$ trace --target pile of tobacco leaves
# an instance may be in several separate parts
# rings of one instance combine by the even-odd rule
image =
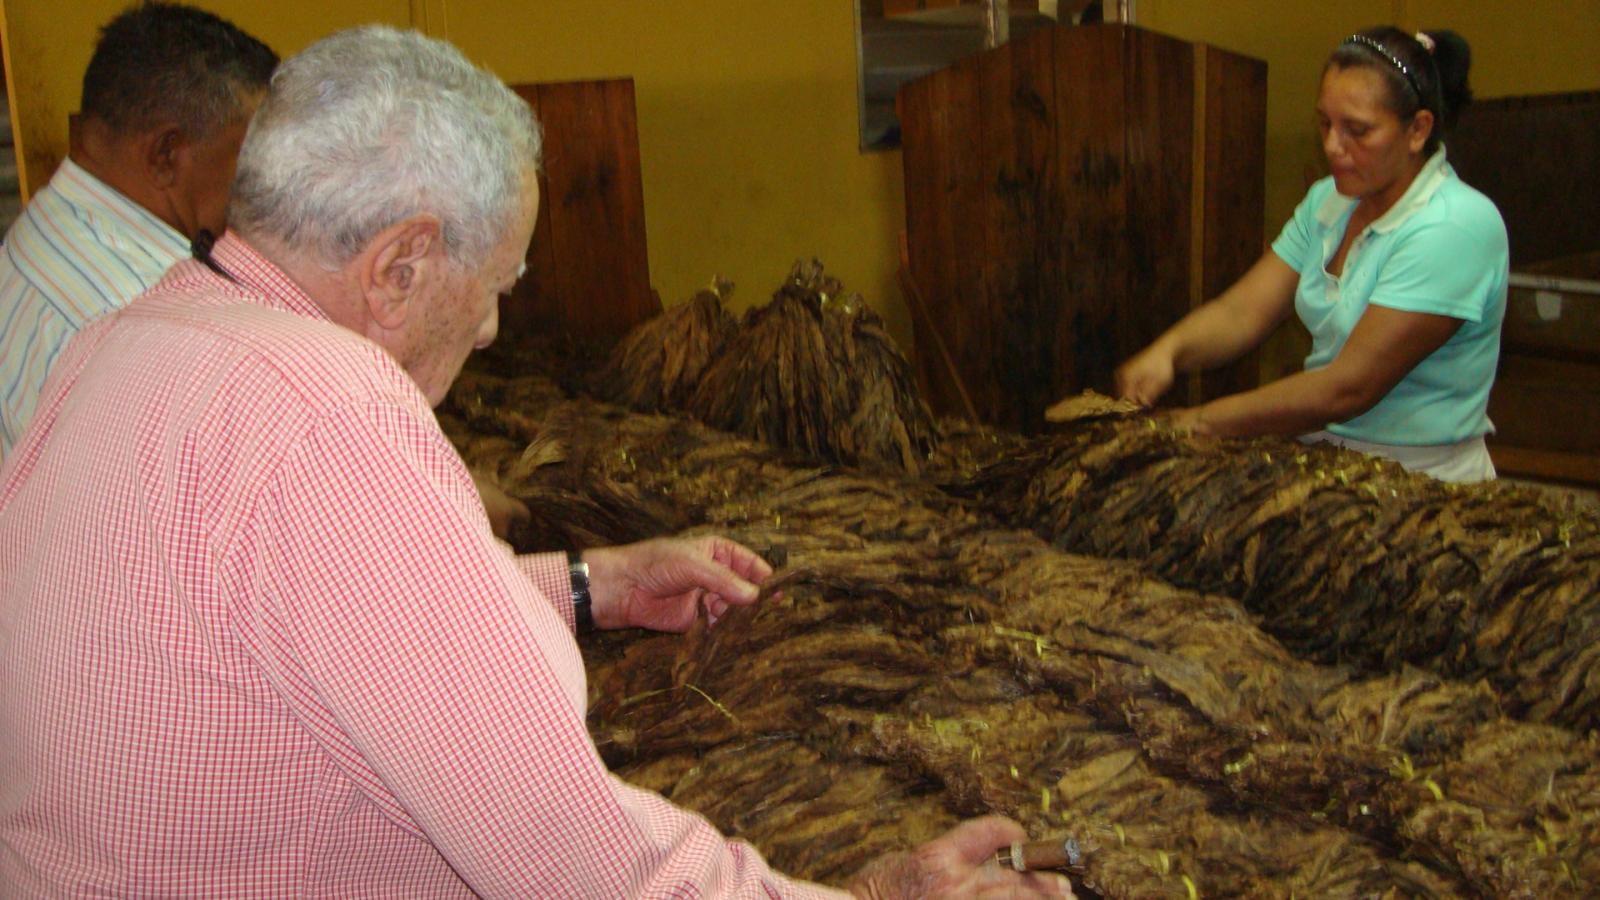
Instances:
[[[814,260],[797,264],[766,306],[751,309],[737,325],[720,304],[732,287],[723,281],[636,329],[623,339],[594,383],[594,395],[642,411],[674,411],[688,414],[718,429],[800,452],[812,458],[868,468],[897,468],[916,473],[937,445],[939,429],[915,386],[911,368],[885,329],[881,319]]]
[[[1600,875],[1600,757],[1582,631],[1595,636],[1597,519],[1503,487],[1450,488],[1351,453],[1284,442],[1204,442],[1121,412],[1089,417],[1037,440],[946,422],[942,441],[917,446],[917,466],[852,468],[806,439],[838,430],[839,404],[790,409],[806,426],[783,428],[772,404],[762,442],[736,436],[684,414],[642,413],[566,390],[548,378],[504,371],[464,375],[439,417],[470,464],[528,502],[535,518],[513,541],[525,552],[713,530],[747,543],[777,566],[782,592],[686,635],[615,632],[588,638],[591,735],[614,772],[703,814],[792,874],[838,884],[876,854],[920,842],[967,816],[997,811],[1020,820],[1036,838],[1074,836],[1087,851],[1079,895],[1113,897],[1582,897]],[[693,342],[688,351],[624,343],[613,366],[656,366],[607,395],[639,408],[688,410],[737,335],[698,297],[701,309],[643,327]],[[905,393],[881,408],[924,410],[902,368],[862,363],[834,345],[847,330],[762,332],[739,352],[844,367],[825,376],[862,394]],[[818,393],[789,390],[791,401],[821,403]]]
[[[1016,524],[1033,528],[1064,549],[1095,556],[1130,559],[1174,585],[1236,597],[1299,656],[1374,671],[1394,671],[1410,663],[1459,680],[1488,679],[1517,717],[1591,730],[1600,721],[1600,517],[1571,503],[1557,503],[1544,493],[1498,485],[1453,485],[1407,472],[1389,461],[1329,446],[1281,440],[1219,441],[1177,433],[1148,416],[1113,416],[1079,423],[1058,436],[1028,443],[984,441],[981,428],[951,444],[970,450],[962,461],[941,460],[945,485]]]

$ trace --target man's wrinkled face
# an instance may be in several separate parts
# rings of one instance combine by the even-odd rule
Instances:
[[[487,260],[474,270],[448,263],[445,275],[420,298],[406,367],[432,404],[437,406],[444,398],[472,350],[488,346],[497,335],[499,300],[509,293],[526,268],[525,261],[537,217],[539,198],[536,178],[529,173],[517,223],[490,253]]]

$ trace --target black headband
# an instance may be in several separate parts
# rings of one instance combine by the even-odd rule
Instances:
[[[1380,42],[1363,34],[1355,34],[1346,39],[1343,43],[1347,45],[1354,44],[1365,47],[1377,53],[1391,64],[1401,74],[1412,89],[1419,102],[1426,105],[1426,100],[1412,71],[1392,52]]]

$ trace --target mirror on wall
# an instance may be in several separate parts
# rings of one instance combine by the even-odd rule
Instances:
[[[895,95],[903,84],[944,67],[965,56],[1022,36],[1050,24],[1083,24],[1108,20],[1132,22],[1132,0],[856,0],[860,145],[862,151],[894,149],[900,147],[900,131],[895,112]]]

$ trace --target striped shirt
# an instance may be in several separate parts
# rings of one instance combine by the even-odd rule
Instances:
[[[10,451],[26,426],[53,363],[71,336],[91,320],[120,307],[155,284],[171,265],[188,255],[188,242],[176,229],[69,160],[63,162],[49,183],[33,197],[0,246],[0,458]]]
[[[776,875],[749,845],[722,837],[705,820],[612,776],[585,730],[587,690],[561,554],[516,557],[494,539],[468,473],[412,380],[380,347],[333,323],[281,272],[230,233],[213,254],[236,284],[191,261],[179,263],[151,293],[86,327],[64,352],[28,431],[0,473],[0,896],[97,895],[240,897],[834,897],[833,892]]]

